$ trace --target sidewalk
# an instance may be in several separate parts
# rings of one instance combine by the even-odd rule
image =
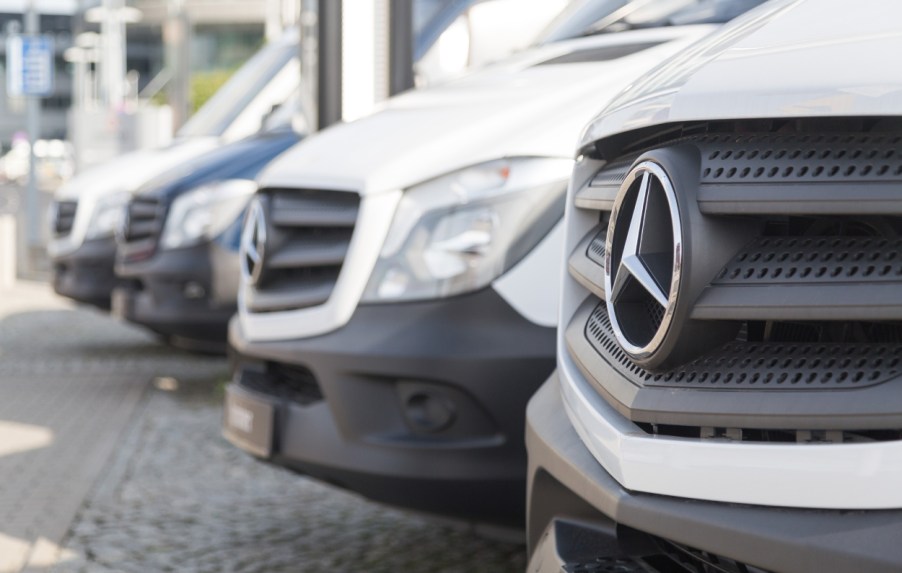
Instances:
[[[177,366],[180,359],[140,330],[112,322],[107,317],[87,309],[78,309],[54,296],[45,284],[21,282],[0,291],[0,573],[40,570],[62,557],[59,547],[84,500],[100,476],[146,387],[153,378]]]

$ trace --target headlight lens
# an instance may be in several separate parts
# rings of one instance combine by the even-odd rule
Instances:
[[[126,205],[132,195],[128,192],[120,192],[109,195],[100,198],[95,205],[89,226],[86,231],[86,239],[90,240],[108,237],[112,237],[122,223]]]
[[[167,216],[160,244],[163,249],[171,249],[189,247],[214,238],[229,227],[240,214],[256,189],[255,181],[240,179],[231,179],[208,184],[182,194],[174,200]]]
[[[363,297],[363,302],[380,302],[440,298],[471,291],[484,287],[516,263],[546,235],[562,215],[567,181],[573,166],[572,159],[517,158],[488,162],[440,177],[409,189],[402,198],[384,246]]]

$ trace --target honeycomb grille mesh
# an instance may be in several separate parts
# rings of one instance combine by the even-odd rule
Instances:
[[[631,158],[615,161],[610,163],[597,173],[590,183],[590,187],[620,187],[627,175],[636,157],[629,157]]]
[[[867,134],[767,135],[742,136],[728,135],[703,137],[698,143],[702,158],[701,173],[703,183],[747,183],[800,182],[852,182],[898,180],[902,175],[902,137],[893,135]]]
[[[715,280],[714,284],[776,284],[866,282],[898,282],[902,276],[902,239],[851,237],[789,237],[785,238],[761,238],[742,251],[723,269]]]
[[[586,254],[588,258],[600,266],[605,266],[605,249],[607,233],[607,229],[605,228],[598,232],[589,244]]]
[[[621,348],[616,339],[604,304],[599,304],[590,315],[586,328],[587,339],[599,354],[637,384],[645,386],[692,387],[716,390],[756,389],[769,390],[829,390],[858,388],[875,385],[897,377],[902,371],[902,346],[889,344],[801,343],[787,344],[732,342],[705,356],[668,372],[652,373],[637,366]]]

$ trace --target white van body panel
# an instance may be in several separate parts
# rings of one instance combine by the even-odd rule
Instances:
[[[240,296],[239,313],[243,333],[252,341],[286,340],[320,335],[340,328],[350,320],[371,275],[401,193],[412,186],[465,167],[500,158],[524,156],[572,158],[580,129],[604,103],[645,71],[714,30],[713,25],[646,30],[589,37],[541,46],[447,84],[412,92],[389,100],[380,111],[356,122],[335,126],[306,139],[271,163],[257,180],[263,188],[329,189],[358,193],[363,197],[357,226],[334,291],[326,304],[317,307],[277,312],[250,313]],[[560,265],[562,232],[554,232],[508,273],[494,282],[496,290],[515,308],[532,322],[552,326],[556,319],[558,278],[554,273],[534,273],[539,260],[547,268]],[[544,64],[550,60],[584,51],[612,49],[633,45],[647,47],[622,57],[576,63]],[[548,300],[537,301],[532,297],[533,288],[548,293]],[[380,223],[369,219],[370,215],[385,218]],[[386,201],[373,201],[384,194]]]

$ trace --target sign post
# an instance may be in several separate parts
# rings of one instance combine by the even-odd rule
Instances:
[[[26,194],[26,213],[28,245],[36,248],[41,242],[36,162],[34,150],[40,131],[40,98],[50,96],[53,91],[54,67],[54,50],[52,37],[38,35],[38,15],[31,0],[28,4],[25,20],[25,35],[11,36],[7,41],[7,90],[10,97],[26,97],[26,121],[31,153],[30,151],[28,186]]]

